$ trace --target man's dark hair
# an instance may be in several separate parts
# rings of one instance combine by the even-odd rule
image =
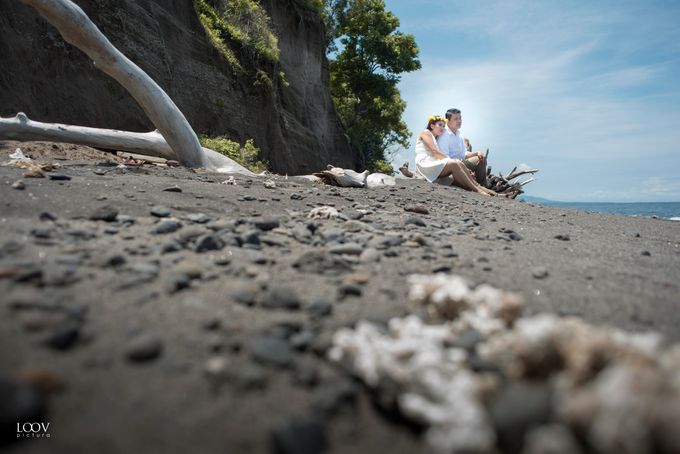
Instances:
[[[460,110],[455,108],[451,108],[446,111],[445,116],[447,120],[451,118],[453,115],[457,114],[461,114],[461,112]]]

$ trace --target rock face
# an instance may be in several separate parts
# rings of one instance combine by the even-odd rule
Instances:
[[[316,13],[302,8],[295,8],[290,0],[262,0],[261,4],[271,18],[271,25],[279,40],[280,60],[270,72],[284,71],[288,86],[275,77],[272,89],[260,83],[251,74],[237,74],[213,47],[200,23],[191,0],[119,0],[78,0],[77,2],[115,46],[150,75],[172,98],[197,132],[212,135],[225,135],[241,143],[251,137],[277,173],[304,174],[323,169],[328,164],[349,168],[360,168],[360,157],[349,146],[331,100],[328,88],[328,66],[324,51],[323,23]],[[146,132],[154,128],[132,98],[115,81],[99,71],[81,51],[64,42],[58,31],[46,22],[31,8],[17,2],[5,2],[0,20],[0,54],[4,67],[0,74],[0,116],[10,116],[21,110],[34,120]]]

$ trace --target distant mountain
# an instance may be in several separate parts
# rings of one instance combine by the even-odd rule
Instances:
[[[517,199],[532,203],[545,204],[551,205],[557,203],[562,203],[559,201],[557,201],[540,197],[525,195],[520,195]]]

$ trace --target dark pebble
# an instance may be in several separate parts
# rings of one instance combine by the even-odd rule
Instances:
[[[57,220],[57,216],[54,214],[50,212],[41,212],[39,216],[39,219],[42,221],[55,221]]]
[[[90,216],[89,219],[92,220],[99,221],[99,220],[107,222],[111,222],[115,221],[118,215],[118,211],[116,208],[108,205],[97,208]]]
[[[166,217],[170,216],[171,212],[170,209],[164,206],[156,205],[158,206],[153,206],[150,211],[150,214],[157,217]]]
[[[651,256],[651,255],[650,251],[645,250],[641,252],[641,255],[644,256]]]
[[[421,205],[415,205],[413,206],[408,206],[404,207],[404,211],[411,212],[424,215],[428,215],[429,214],[429,210],[423,206]]]
[[[270,217],[265,217],[261,218],[254,218],[249,222],[256,228],[264,231],[268,231],[273,229],[279,227],[280,223],[278,219]]]
[[[56,172],[47,172],[46,174],[50,180],[65,181],[71,180],[71,177],[65,174]]]
[[[347,283],[341,285],[338,289],[338,299],[342,300],[349,296],[361,296],[363,292],[362,287],[357,284]]]
[[[80,327],[78,323],[70,322],[65,322],[57,326],[48,336],[44,341],[45,345],[56,350],[67,350],[74,346],[80,336]]]
[[[314,419],[298,419],[292,420],[273,429],[271,434],[272,452],[275,454],[316,454],[325,451],[326,445],[326,437],[323,425],[318,421]]]
[[[16,380],[5,375],[0,375],[0,446],[6,445],[15,441],[17,436],[16,427],[17,423],[30,422],[42,422],[46,406],[43,396],[36,390],[34,386]]]
[[[203,213],[192,213],[188,215],[187,216],[187,220],[188,219],[192,222],[199,224],[204,224],[208,223],[211,219],[210,217]]]
[[[166,234],[174,232],[181,228],[181,224],[177,221],[171,219],[167,219],[162,221],[158,224],[154,230],[154,233],[161,234]]]
[[[157,336],[148,334],[142,334],[130,341],[125,350],[125,355],[127,359],[133,362],[145,362],[155,359],[161,355],[163,347],[162,341]]]
[[[414,225],[424,227],[427,225],[425,223],[422,219],[418,217],[412,216],[413,217],[408,217],[404,222],[405,225]]]
[[[356,398],[358,392],[358,388],[352,381],[344,381],[325,385],[317,389],[312,396],[312,405],[315,410],[321,413],[322,416],[332,416],[345,406],[353,404]]]
[[[263,296],[261,302],[261,306],[268,309],[278,309],[297,310],[301,307],[300,299],[294,289],[286,285],[278,284],[271,284]]]
[[[273,336],[260,336],[251,338],[248,342],[248,349],[254,360],[263,364],[269,365],[281,368],[289,367],[293,360],[293,353],[287,341]]]
[[[329,316],[333,313],[333,305],[328,301],[324,299],[320,299],[315,301],[306,308],[306,311],[310,316],[314,320]]]
[[[570,236],[567,234],[559,234],[554,237],[554,238],[562,241],[570,241]]]
[[[532,276],[537,279],[541,279],[545,278],[549,276],[549,272],[548,271],[545,267],[540,266],[538,267],[534,267],[532,270]]]
[[[251,306],[255,304],[257,297],[257,293],[255,289],[248,287],[240,287],[235,289],[230,292],[229,297],[234,301],[238,303],[248,305],[246,306]]]
[[[182,193],[182,189],[180,187],[176,186],[171,186],[173,187],[164,188],[163,191],[168,192]]]
[[[225,245],[224,241],[216,234],[208,234],[202,236],[198,238],[196,242],[195,251],[198,253],[215,250],[221,250]]]
[[[552,394],[550,388],[545,384],[529,382],[515,382],[507,386],[496,396],[491,404],[490,415],[497,433],[499,446],[502,452],[519,453],[524,442],[525,435],[533,428],[548,422],[551,416],[551,404]]]

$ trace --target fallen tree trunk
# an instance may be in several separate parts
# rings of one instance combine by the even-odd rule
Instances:
[[[174,154],[174,158],[187,167],[207,167],[209,163],[196,135],[184,116],[167,94],[142,70],[112,45],[80,7],[68,0],[20,0],[24,3],[36,9],[47,21],[58,29],[65,41],[75,46],[87,54],[98,68],[119,82],[134,98],[158,130],[147,134],[161,135],[165,143]],[[122,149],[119,145],[109,144],[111,148]],[[155,138],[150,137],[150,142],[158,142]],[[36,137],[30,140],[49,140]],[[148,152],[153,152],[157,148],[149,148]],[[135,152],[142,153],[138,148]]]
[[[43,123],[31,120],[24,113],[19,113],[13,118],[0,118],[0,138],[22,141],[46,141],[70,143],[159,157],[171,160],[177,160],[177,155],[158,131],[143,133],[106,129],[93,128],[61,124]],[[208,170],[225,173],[237,173],[249,175],[255,175],[250,171],[226,156],[209,149],[203,147],[201,151],[204,155],[204,165]]]

